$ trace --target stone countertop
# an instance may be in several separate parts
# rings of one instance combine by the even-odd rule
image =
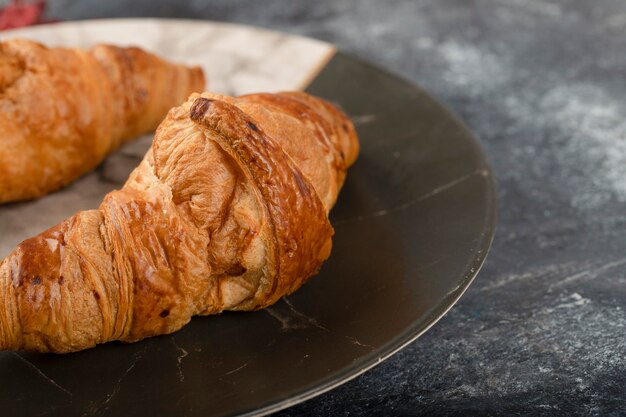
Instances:
[[[419,340],[366,374],[328,393],[277,414],[281,416],[460,415],[620,415],[626,411],[626,165],[626,4],[621,0],[516,0],[322,1],[312,2],[258,1],[73,0],[49,0],[48,15],[62,20],[135,16],[194,18],[239,22],[319,38],[383,66],[415,82],[447,104],[468,124],[484,146],[498,179],[499,223],[494,245],[482,272],[455,308]]]

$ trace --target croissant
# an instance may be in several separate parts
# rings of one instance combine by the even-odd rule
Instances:
[[[154,130],[163,119],[170,108],[183,102],[191,93],[204,90],[204,78],[201,68],[191,68],[170,63],[138,48],[122,48],[106,45],[98,45],[87,51],[78,49],[48,48],[36,42],[25,40],[0,41],[0,203],[36,198],[63,187],[98,165],[106,155],[131,138]]]
[[[325,101],[303,93],[248,94],[237,98],[210,94],[193,94],[183,105],[172,109],[156,132],[153,145],[121,190],[110,192],[97,210],[83,211],[38,236],[24,241],[0,265],[0,349],[57,352],[77,351],[113,340],[131,342],[155,335],[168,334],[181,328],[195,315],[217,314],[225,310],[258,310],[291,293],[317,272],[330,253],[333,231],[328,218],[349,167],[358,155],[358,140],[352,124],[344,114]]]

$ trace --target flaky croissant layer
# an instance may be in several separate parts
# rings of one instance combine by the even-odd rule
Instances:
[[[36,42],[25,40],[9,40],[0,43],[0,203],[39,197],[66,185],[97,166],[105,156],[125,142],[141,134],[153,131],[163,119],[169,109],[181,103],[191,93],[204,90],[204,78],[201,68],[191,68],[171,63],[138,48],[123,48],[107,45],[99,45],[87,50],[60,48],[48,48]]]
[[[195,315],[215,314],[225,310],[255,310],[269,305],[295,290],[316,273],[330,253],[333,230],[327,218],[344,180],[347,169],[357,158],[358,140],[348,117],[327,102],[304,93],[250,94],[236,98],[205,93],[192,95],[186,103],[171,110],[158,129],[152,147],[123,188],[106,196],[99,209],[81,212],[57,226],[19,245],[0,265],[0,349],[72,352],[114,340],[130,342],[180,329]]]

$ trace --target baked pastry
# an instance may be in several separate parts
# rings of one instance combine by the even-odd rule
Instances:
[[[36,198],[63,187],[94,168],[113,150],[125,142],[141,134],[153,131],[163,119],[169,109],[181,103],[193,92],[204,91],[204,77],[201,68],[173,64],[138,48],[123,48],[100,44],[87,51],[78,49],[50,48],[36,42],[25,40],[9,40],[0,43],[0,203]]]
[[[203,93],[193,95],[182,106],[172,109],[158,129],[152,147],[121,190],[108,193],[98,210],[82,211],[53,228],[20,244],[0,265],[0,349],[66,352],[81,350],[112,340],[131,342],[151,336],[172,333],[188,323],[192,316],[214,314],[227,310],[256,310],[269,305],[295,290],[316,273],[330,253],[333,230],[327,216],[335,201],[348,167],[355,161],[359,149],[356,134],[348,118],[327,102],[303,93],[249,94],[238,98]]]

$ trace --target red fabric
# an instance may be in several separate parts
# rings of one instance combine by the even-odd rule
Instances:
[[[36,0],[31,2],[23,3],[19,0],[14,0],[0,10],[0,30],[16,28],[32,25],[43,22],[43,12],[45,8],[45,0]]]

